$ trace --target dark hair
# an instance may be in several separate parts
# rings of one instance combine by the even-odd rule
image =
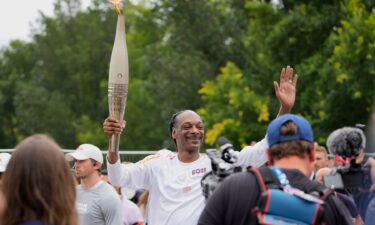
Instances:
[[[269,148],[269,152],[272,158],[278,160],[284,158],[288,156],[297,156],[302,158],[310,154],[313,148],[313,144],[309,142],[302,140],[294,140],[292,141],[287,141],[272,145],[270,149]],[[298,130],[297,126],[296,125],[293,121],[287,121],[287,122],[283,124],[280,128],[280,134],[283,135],[292,135],[297,134]]]
[[[102,169],[100,173],[102,175],[108,175],[108,173],[107,169]]]
[[[78,220],[75,205],[75,189],[74,178],[62,151],[58,145],[50,138],[44,135],[34,135],[23,140],[20,144],[16,146],[3,177],[2,184],[2,190],[6,201],[6,205],[1,220],[1,224],[15,225],[25,221],[34,220],[41,220],[44,224],[63,225],[78,225]]]
[[[188,110],[183,110],[178,112],[174,114],[173,114],[169,122],[169,133],[173,140],[175,144],[176,145],[177,145],[176,141],[172,136],[173,127],[175,126],[176,120],[179,115]]]
[[[93,166],[96,166],[98,162],[99,161],[93,160],[95,159],[90,158],[90,162],[91,161]],[[100,174],[101,173],[101,169],[99,167],[96,171]]]

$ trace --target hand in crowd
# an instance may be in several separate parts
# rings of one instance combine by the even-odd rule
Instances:
[[[327,167],[326,167],[319,169],[316,173],[315,181],[316,180],[318,182],[322,184],[324,184],[324,176],[330,175],[331,171],[331,169]]]
[[[103,129],[105,133],[108,137],[109,138],[114,134],[121,134],[124,129],[126,125],[126,121],[122,120],[124,121],[121,122],[113,118],[109,117],[108,118],[107,117],[103,123]]]
[[[275,80],[274,83],[275,93],[279,101],[281,107],[280,108],[279,115],[286,114],[284,113],[289,113],[294,105],[296,97],[296,88],[298,77],[298,76],[293,74],[293,68],[288,65],[287,68],[282,68],[280,75],[280,86]]]

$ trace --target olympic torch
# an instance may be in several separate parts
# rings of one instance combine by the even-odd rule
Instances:
[[[108,94],[109,112],[110,117],[114,118],[120,121],[122,121],[124,117],[126,104],[127,100],[128,86],[128,58],[126,41],[125,26],[125,20],[120,9],[121,1],[117,0],[113,0],[110,2],[114,5],[116,13],[118,14],[117,20],[116,33],[109,66]],[[109,151],[117,154],[119,149],[120,135],[112,135],[109,146]]]

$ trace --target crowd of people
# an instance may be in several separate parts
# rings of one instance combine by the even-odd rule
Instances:
[[[205,133],[203,119],[193,110],[184,110],[173,114],[169,124],[170,135],[174,142],[176,151],[162,150],[134,164],[122,164],[117,154],[109,152],[107,156],[107,171],[102,171],[104,157],[99,148],[90,144],[81,144],[74,152],[64,155],[55,141],[44,135],[34,135],[27,138],[17,145],[11,155],[6,153],[0,154],[1,191],[0,196],[0,224],[11,225],[111,225],[130,224],[168,225],[181,224],[185,225],[246,224],[272,224],[272,219],[288,219],[294,221],[303,220],[292,203],[305,204],[315,210],[307,224],[375,224],[375,164],[375,159],[363,156],[366,140],[362,131],[357,128],[343,132],[335,132],[328,138],[327,149],[316,144],[311,126],[306,119],[290,113],[295,103],[297,78],[290,66],[282,69],[279,82],[274,82],[275,94],[280,104],[279,114],[269,125],[264,139],[251,146],[247,146],[237,153],[238,163],[246,171],[235,173],[225,178],[206,201],[202,192],[201,181],[204,176],[212,171],[212,165],[208,156],[200,153]],[[338,189],[338,186],[326,184],[328,177],[335,175],[339,165],[348,168],[353,165],[361,165],[360,169],[367,168],[370,176],[370,185],[365,187]],[[125,122],[108,117],[103,124],[103,130],[109,139],[115,134],[121,134],[125,128]],[[269,203],[270,194],[287,198],[286,202]],[[129,195],[129,190],[146,190],[134,200],[135,192]],[[73,161],[74,169],[72,170],[68,161]],[[334,153],[336,157],[331,159],[327,156]],[[267,203],[265,206],[260,204],[265,198]],[[335,154],[342,150],[342,154]]]

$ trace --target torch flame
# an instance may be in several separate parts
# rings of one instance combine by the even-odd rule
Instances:
[[[120,7],[122,0],[110,0],[109,2],[114,5],[114,8],[116,12],[118,15],[122,15],[122,11],[121,13]]]

